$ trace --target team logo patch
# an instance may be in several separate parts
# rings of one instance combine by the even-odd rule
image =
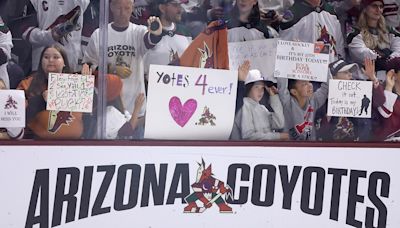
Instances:
[[[198,50],[201,54],[199,62],[199,68],[214,68],[213,54],[211,50],[209,48],[206,42],[204,42],[204,49],[198,48]]]
[[[49,114],[48,131],[53,134],[54,134],[59,130],[62,125],[70,125],[74,118],[71,112],[61,111],[50,111]]]
[[[232,209],[226,202],[226,198],[229,197],[232,199],[232,190],[230,187],[214,177],[212,172],[211,163],[207,168],[203,159],[202,158],[202,162],[198,164],[199,166],[197,171],[196,182],[191,185],[193,192],[184,199],[188,204],[184,209],[184,213],[202,213],[213,206],[215,204],[218,208],[220,213],[233,213]]]
[[[325,43],[323,44],[327,44],[331,45],[333,51],[334,50],[336,54],[337,53],[336,46],[336,41],[334,37],[330,34],[325,24],[323,27],[321,24],[318,24],[317,26],[319,33],[319,39],[318,37],[317,41],[321,41]]]

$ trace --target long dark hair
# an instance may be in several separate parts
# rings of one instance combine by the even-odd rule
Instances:
[[[259,23],[260,21],[260,13],[258,5],[258,1],[253,7],[250,14],[249,13],[248,22],[255,25]],[[230,18],[235,21],[237,20],[238,22],[240,19],[240,13],[238,7],[238,1],[236,1],[234,6],[232,9],[230,14]]]
[[[52,48],[56,49],[61,55],[64,61],[65,66],[62,71],[62,73],[70,73],[69,63],[66,52],[65,51],[62,46],[61,46],[57,44],[53,44],[44,48],[40,56],[40,58],[38,68],[38,72],[34,73],[32,81],[29,87],[27,92],[27,96],[30,97],[40,95],[47,89],[48,80],[48,76],[44,71],[42,67],[42,63],[43,57],[44,54],[47,49]]]

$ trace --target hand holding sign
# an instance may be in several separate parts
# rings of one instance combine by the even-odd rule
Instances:
[[[46,90],[42,92],[42,96],[45,101],[47,102],[48,98],[48,90]]]

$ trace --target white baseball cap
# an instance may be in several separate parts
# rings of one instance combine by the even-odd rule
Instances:
[[[245,81],[245,85],[246,85],[250,83],[260,81],[264,81],[264,78],[262,76],[260,71],[256,69],[252,69],[254,70],[250,70]]]

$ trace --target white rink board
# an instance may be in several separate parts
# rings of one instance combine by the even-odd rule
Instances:
[[[187,227],[200,228],[221,227],[282,228],[305,227],[344,228],[357,226],[347,224],[346,219],[357,221],[363,228],[368,219],[372,219],[374,227],[398,228],[400,224],[400,175],[398,163],[400,159],[399,149],[380,148],[316,148],[254,147],[168,147],[110,146],[0,146],[0,178],[2,185],[0,197],[0,228],[51,227],[52,222],[61,222],[54,227],[71,228],[106,227],[127,228],[172,228]],[[230,214],[219,213],[217,204],[201,213],[182,213],[186,204],[179,198],[169,201],[171,195],[182,193],[184,189],[194,192],[190,186],[196,182],[198,163],[203,159],[207,166],[211,164],[214,177],[231,186],[234,193],[234,200],[228,203],[233,210]],[[132,173],[128,173],[123,197],[125,204],[129,199],[129,186],[134,185],[138,187],[138,194],[133,194],[137,202],[132,208],[119,211],[115,210],[116,196],[116,189],[122,190],[117,183],[118,178],[122,179],[123,167],[134,167],[141,178],[131,179]],[[64,204],[60,219],[55,218],[53,211],[57,186],[62,189],[64,181],[67,187],[61,192],[66,194],[76,188],[76,193],[72,195],[72,199],[76,199],[76,206]],[[148,197],[142,196],[145,176],[155,175],[158,181],[165,179],[165,188],[161,188],[160,205],[154,206],[152,187]],[[282,183],[285,176],[291,178],[295,166],[300,172],[295,183],[292,197],[284,197]],[[338,205],[337,221],[330,219],[332,213],[333,189],[340,190]],[[92,216],[96,197],[103,201],[100,207],[109,209],[108,213]],[[36,225],[28,215],[28,209],[32,198],[36,211],[33,217],[42,222],[42,226]],[[104,185],[107,174],[111,179],[104,198],[99,194],[100,185]],[[340,188],[333,187],[333,172],[342,172]],[[32,193],[36,175],[43,175],[36,179],[36,184],[41,183],[39,190],[41,196],[36,199]],[[82,203],[85,190],[90,185],[91,192],[88,203]],[[72,221],[66,223],[67,206],[71,206]],[[322,205],[320,215],[312,215],[303,208],[318,212],[317,205]],[[323,193],[323,201],[315,201],[316,192]],[[86,218],[81,209],[81,205],[88,205],[88,213]],[[42,197],[48,200],[48,209],[39,202]],[[368,207],[374,212],[374,216],[365,216]],[[179,177],[179,184],[173,185],[173,177]],[[290,204],[290,209],[283,209],[284,201]],[[357,198],[353,195],[357,193],[360,202],[351,202]],[[63,182],[63,170],[68,174]],[[355,214],[351,213],[350,207],[355,208]],[[351,194],[350,186],[357,191]],[[111,173],[109,168],[113,166],[115,172]],[[31,221],[31,225],[25,226],[27,220]],[[322,191],[317,190],[316,186],[323,187]],[[388,190],[388,198],[382,195]],[[48,221],[48,226],[44,225],[43,221]],[[310,199],[307,206],[307,195]],[[93,170],[92,176],[88,170]]]

